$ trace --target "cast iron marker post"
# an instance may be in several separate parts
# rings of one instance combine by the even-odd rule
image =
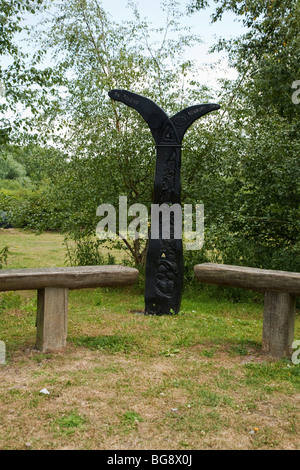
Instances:
[[[216,104],[202,104],[189,107],[169,118],[165,112],[155,103],[149,99],[137,94],[124,90],[112,90],[108,93],[111,99],[121,102],[138,111],[148,125],[156,144],[156,163],[153,204],[161,206],[181,205],[181,186],[180,179],[181,157],[181,145],[185,132],[194,121],[204,115],[221,107]],[[170,210],[170,238],[163,238],[163,221],[161,216],[154,223],[158,224],[156,232],[160,235],[156,238],[150,236],[148,246],[145,271],[146,278],[145,283],[145,314],[162,315],[179,314],[183,281],[183,253],[182,238],[175,237],[174,213]],[[155,233],[151,225],[151,234]]]

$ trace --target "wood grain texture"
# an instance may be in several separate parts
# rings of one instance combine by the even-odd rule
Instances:
[[[237,266],[209,263],[195,265],[194,270],[195,277],[201,282],[206,283],[216,284],[233,287],[237,287],[264,292],[269,291],[285,292],[296,295],[300,295],[300,273],[289,272]]]
[[[76,289],[98,287],[124,286],[133,284],[137,280],[138,274],[138,269],[116,265],[107,265],[105,266],[64,267],[50,268],[22,269],[0,270],[0,291],[23,290],[38,290],[47,287],[63,287],[71,289]]]
[[[291,357],[292,353],[292,344],[294,336],[295,312],[295,303],[296,297],[287,293],[275,292],[266,292],[264,302],[263,332],[262,345],[262,351],[276,357]]]
[[[37,309],[37,325],[36,348],[44,353],[59,350],[66,346],[67,330],[68,302],[68,288],[61,288],[51,287],[38,290]]]

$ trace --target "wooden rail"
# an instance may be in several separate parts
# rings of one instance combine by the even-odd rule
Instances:
[[[292,353],[292,344],[294,336],[295,312],[295,306],[296,296],[300,294],[300,273],[289,272],[237,266],[225,265],[210,263],[205,263],[194,266],[194,272],[195,276],[200,282],[235,287],[264,292],[265,296],[264,303],[262,347],[263,351],[275,357],[290,357]]]

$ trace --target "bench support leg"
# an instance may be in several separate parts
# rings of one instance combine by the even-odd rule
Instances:
[[[37,349],[43,352],[48,352],[58,350],[66,347],[67,327],[68,303],[68,288],[53,288],[51,287],[38,290],[37,313],[37,336],[36,345]]]
[[[294,336],[295,312],[295,296],[288,293],[274,292],[266,292],[264,302],[263,332],[262,347],[263,352],[267,353],[275,357],[291,357],[292,353],[292,344]]]

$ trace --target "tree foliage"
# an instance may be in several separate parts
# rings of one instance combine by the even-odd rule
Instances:
[[[224,95],[223,112],[215,135],[223,135],[219,141],[219,148],[215,150],[221,162],[216,183],[224,204],[217,195],[212,197],[218,201],[214,208],[218,227],[211,224],[208,228],[207,237],[216,250],[218,260],[229,263],[253,265],[259,267],[299,271],[300,237],[299,212],[300,201],[299,144],[299,108],[292,100],[292,84],[299,76],[299,2],[280,0],[232,0],[216,0],[216,9],[212,16],[212,22],[220,20],[227,11],[233,12],[248,28],[248,32],[241,37],[228,41],[220,40],[214,49],[227,49],[232,64],[240,71],[236,83],[223,83]],[[195,1],[190,6],[190,10],[207,7],[208,2]],[[210,212],[210,203],[206,206]],[[218,211],[218,203],[222,210]]]
[[[35,145],[21,146],[22,145],[3,144],[0,148],[0,211],[4,211],[7,215],[9,222],[15,226],[31,228],[37,231],[45,229],[61,229],[59,218],[62,217],[59,211],[59,204],[55,203],[51,196],[58,174],[65,170],[67,163],[66,156],[56,149],[41,147]]]
[[[0,171],[15,168],[15,178],[5,185],[20,182],[22,167],[36,190],[22,187],[16,200],[8,189],[1,189],[2,207],[10,206],[22,222],[38,229],[51,228],[60,229],[77,242],[70,256],[86,260],[90,251],[92,261],[99,262],[99,243],[94,237],[97,223],[96,208],[103,203],[109,203],[118,208],[119,196],[128,196],[128,206],[136,202],[151,205],[155,163],[155,148],[149,129],[137,112],[108,98],[108,91],[114,88],[128,89],[151,98],[171,115],[194,103],[218,101],[221,106],[220,112],[201,119],[191,127],[185,137],[182,155],[182,202],[205,205],[205,243],[203,251],[185,254],[191,273],[193,264],[207,259],[226,263],[300,271],[300,241],[299,208],[300,204],[299,125],[300,106],[292,100],[293,83],[299,79],[299,1],[292,0],[189,0],[189,12],[215,5],[212,22],[220,21],[229,11],[248,29],[243,36],[227,41],[221,38],[212,49],[225,51],[239,75],[236,81],[222,80],[221,90],[217,93],[197,83],[197,70],[182,54],[195,38],[188,29],[181,27],[181,14],[178,1],[172,0],[164,1],[166,25],[154,31],[131,1],[133,20],[116,24],[96,0],[57,1],[53,18],[41,29],[47,33],[33,61],[28,75],[24,74],[26,64],[12,42],[14,32],[20,25],[18,17],[13,22],[11,9],[4,13],[11,24],[3,36],[6,50],[14,59],[13,67],[1,72],[7,83],[10,106],[19,101],[32,105],[36,134],[39,140],[56,147],[56,151],[38,146],[5,146],[6,160],[0,160]],[[126,247],[136,264],[144,264],[146,245],[139,240],[126,240],[116,245]],[[52,51],[54,66],[42,72],[39,64],[45,50]],[[23,77],[27,84],[38,83],[37,89],[27,88],[23,94],[14,88],[14,83],[22,84]],[[25,9],[33,2],[22,2]]]
[[[108,91],[115,88],[127,89],[151,98],[172,114],[196,99],[201,101],[206,91],[200,87],[188,87],[187,73],[192,70],[192,64],[184,62],[182,55],[184,47],[197,39],[179,25],[180,15],[177,2],[168,1],[166,7],[166,27],[154,30],[160,43],[152,44],[150,38],[153,32],[147,22],[141,18],[136,6],[132,5],[134,20],[120,24],[114,23],[96,0],[59,2],[58,14],[51,26],[46,43],[47,47],[55,51],[58,72],[62,78],[61,82],[66,88],[66,93],[46,109],[47,131],[52,131],[52,137],[70,155],[67,169],[58,177],[54,198],[62,202],[65,215],[62,225],[64,230],[78,239],[95,234],[96,226],[100,219],[96,217],[96,208],[103,203],[109,203],[118,208],[119,196],[128,196],[128,206],[137,202],[151,206],[155,164],[155,147],[149,130],[138,113],[109,99]],[[146,245],[139,240],[125,241],[120,244],[128,249],[137,264],[143,264]]]
[[[24,50],[20,45],[20,41],[16,39],[18,35],[28,39],[33,43],[33,35],[30,23],[38,13],[43,11],[51,0],[0,0],[0,54],[6,59],[0,69],[1,98],[0,103],[0,145],[12,141],[20,141],[20,135],[32,130],[31,123],[31,115],[38,115],[52,87],[52,92],[55,92],[54,86],[57,82],[52,74],[51,68],[43,66],[42,60],[46,51],[41,49],[31,57]],[[29,116],[25,117],[23,111],[27,109]]]
[[[246,87],[249,102],[266,113],[277,113],[290,121],[299,119],[299,109],[295,108],[291,99],[292,89],[292,83],[299,78],[300,42],[300,7],[299,0],[214,0],[216,7],[211,19],[213,23],[221,20],[226,12],[233,12],[239,21],[247,28],[247,32],[240,37],[229,40],[220,39],[212,50],[219,50],[224,49],[228,52],[231,63],[240,73],[238,83],[242,79]],[[208,7],[211,2],[200,0],[194,0],[190,5],[190,11]]]

